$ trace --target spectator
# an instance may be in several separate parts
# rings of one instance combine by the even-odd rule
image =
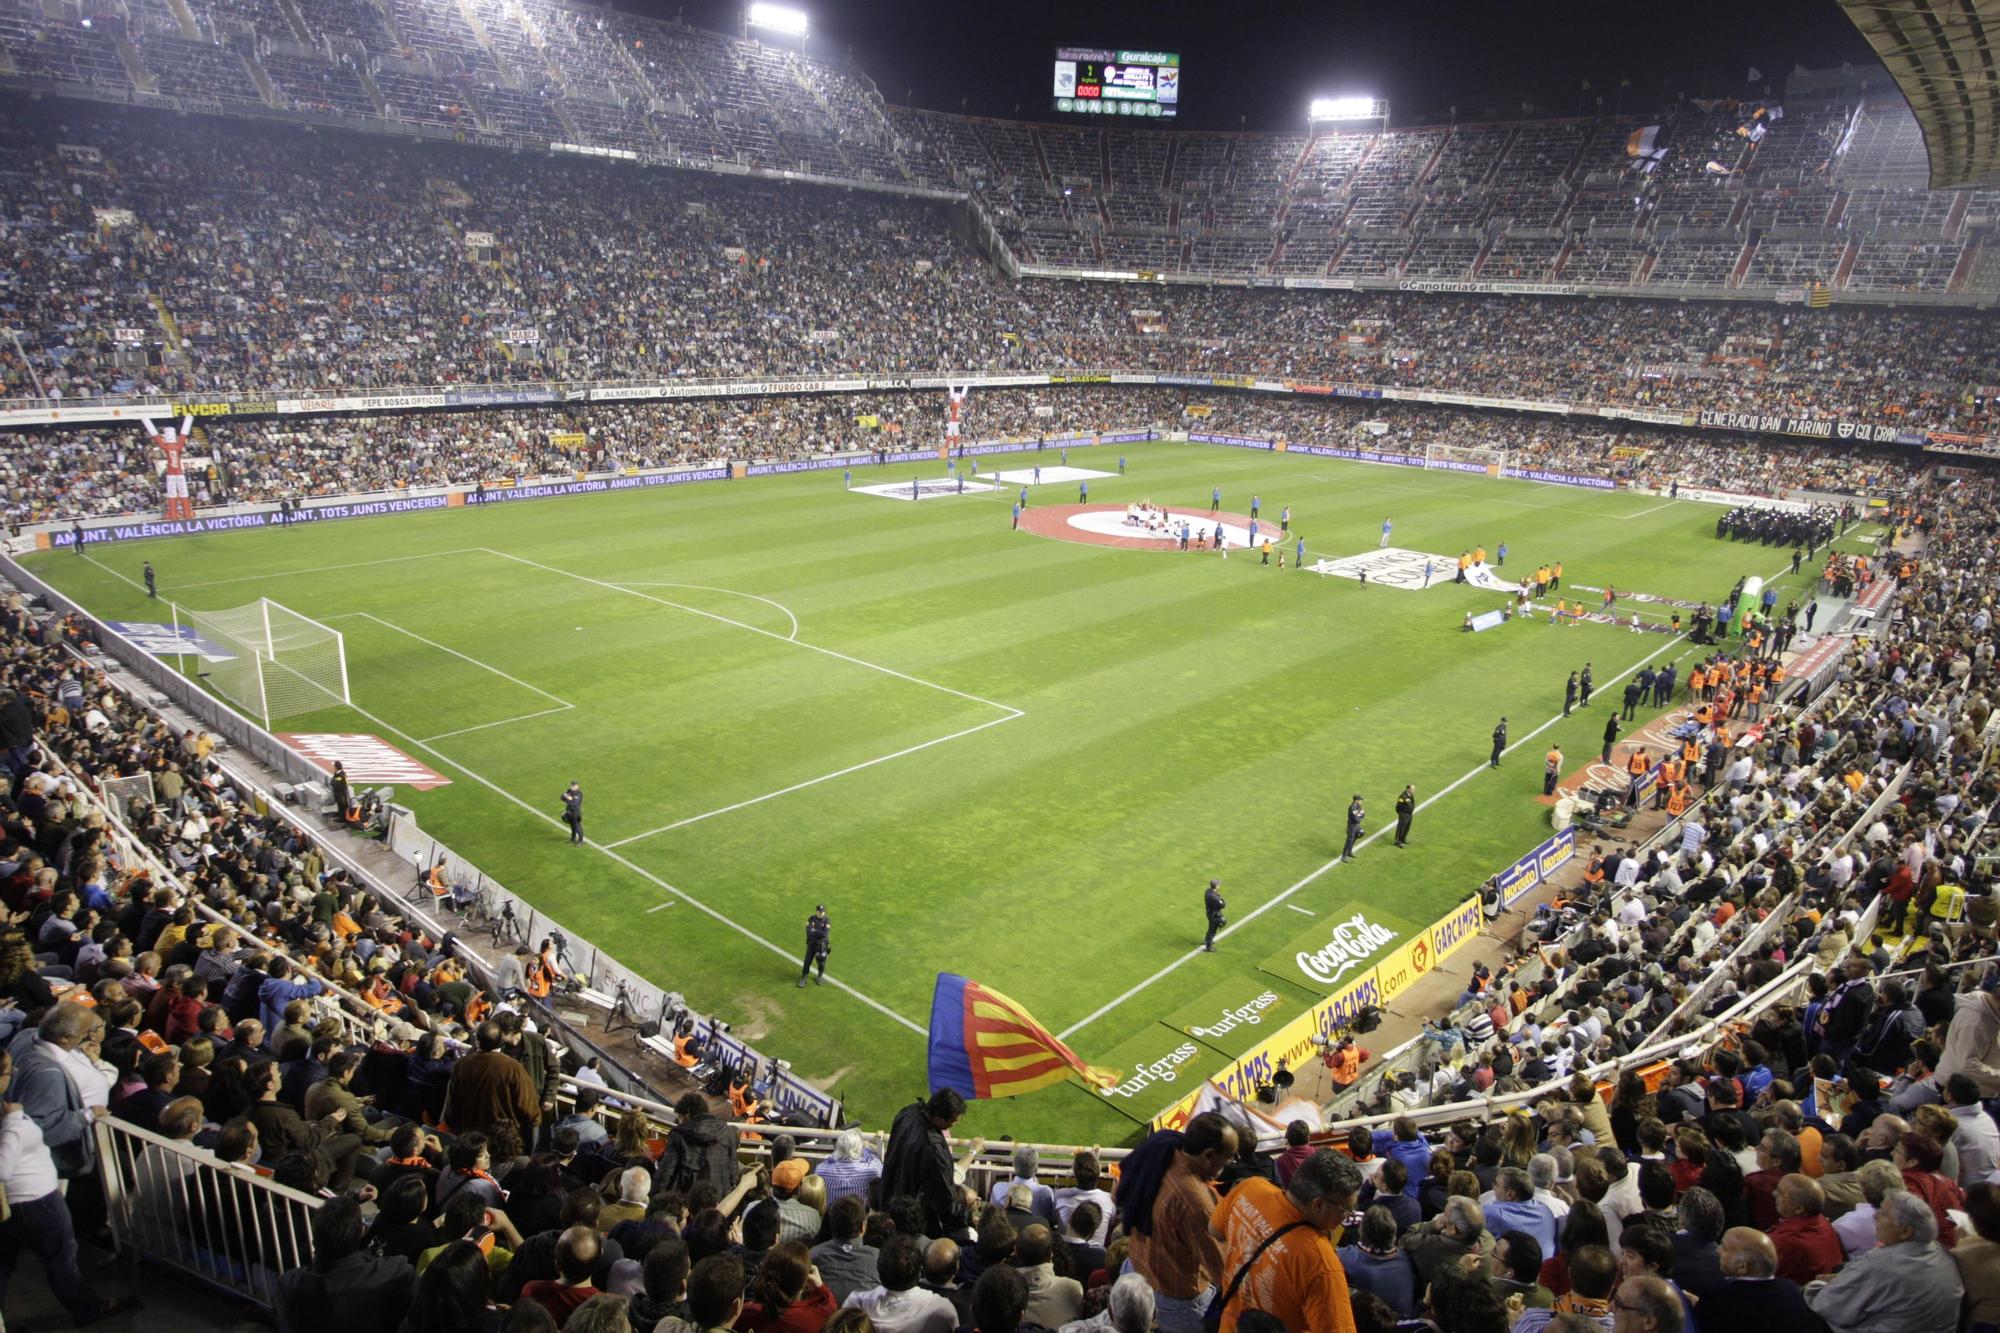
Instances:
[[[601,1237],[592,1227],[577,1225],[564,1230],[557,1243],[555,1257],[555,1277],[529,1281],[521,1290],[521,1299],[541,1305],[561,1329],[570,1314],[599,1293],[592,1283],[601,1256]]]
[[[1522,1169],[1510,1167],[1500,1171],[1495,1178],[1493,1202],[1484,1206],[1484,1223],[1487,1230],[1496,1235],[1517,1230],[1532,1236],[1541,1252],[1553,1254],[1558,1245],[1558,1223],[1552,1211],[1535,1197],[1529,1173]]]
[[[400,1325],[400,1333],[492,1333],[501,1316],[488,1301],[489,1273],[486,1259],[477,1243],[461,1239],[446,1245],[418,1277],[410,1309]]]
[[[1286,1126],[1285,1136],[1286,1148],[1277,1158],[1274,1164],[1276,1183],[1283,1186],[1289,1183],[1292,1171],[1312,1154],[1309,1127],[1305,1121],[1295,1119]]]
[[[1965,1209],[1972,1223],[1974,1235],[1962,1238],[1950,1254],[1960,1274],[1966,1300],[1965,1325],[1969,1328],[2000,1324],[2000,1185],[1982,1181],[1966,1191]]]
[[[1615,1300],[1617,1314],[1613,1326],[1617,1333],[1678,1333],[1687,1326],[1684,1302],[1679,1293],[1667,1282],[1654,1275],[1626,1276],[1617,1288]]]
[[[1803,1286],[1814,1278],[1834,1272],[1845,1261],[1840,1241],[1823,1215],[1823,1204],[1818,1184],[1802,1174],[1789,1174],[1782,1179],[1776,1194],[1778,1221],[1768,1232],[1778,1254],[1777,1274]]]
[[[1876,1215],[1878,1247],[1856,1256],[1834,1279],[1807,1292],[1807,1304],[1834,1333],[1930,1333],[1956,1325],[1963,1289],[1956,1266],[1938,1241],[1936,1221],[1929,1203],[1914,1193],[1899,1190],[1886,1196]]]
[[[1957,1228],[1948,1212],[1962,1205],[1963,1196],[1956,1183],[1938,1174],[1942,1153],[1934,1140],[1920,1133],[1906,1132],[1897,1136],[1891,1159],[1902,1175],[1905,1189],[1930,1204],[1938,1229],[1938,1240],[1948,1248],[1956,1242]]]
[[[1600,1246],[1586,1246],[1568,1255],[1571,1289],[1556,1297],[1551,1309],[1525,1309],[1514,1322],[1513,1333],[1541,1333],[1557,1319],[1567,1315],[1581,1315],[1605,1325],[1612,1316],[1611,1296],[1617,1281],[1616,1264],[1610,1251]]]
[[[855,1195],[848,1195],[830,1205],[826,1221],[830,1239],[810,1251],[810,1259],[831,1293],[836,1307],[853,1294],[882,1285],[878,1269],[878,1250],[862,1242],[862,1235],[866,1219],[866,1209]]]
[[[1524,1231],[1511,1230],[1503,1233],[1496,1241],[1493,1259],[1497,1271],[1490,1280],[1505,1304],[1516,1297],[1524,1308],[1552,1308],[1554,1296],[1537,1281],[1543,1261],[1543,1251],[1536,1238]]]
[[[1336,1252],[1352,1291],[1376,1294],[1400,1318],[1408,1318],[1416,1306],[1417,1274],[1408,1254],[1398,1247],[1398,1229],[1394,1218],[1386,1208],[1377,1203],[1364,1214],[1354,1240]]]
[[[1035,1223],[1021,1229],[1016,1240],[1014,1264],[1026,1282],[1028,1291],[1027,1319],[1030,1323],[1052,1328],[1075,1320],[1080,1313],[1083,1295],[1082,1285],[1072,1278],[1056,1276],[1053,1263],[1055,1238],[1047,1224]]]
[[[2000,1130],[1984,1109],[1976,1082],[1970,1074],[1960,1071],[1943,1081],[1943,1105],[1959,1123],[1952,1139],[1958,1154],[1958,1182],[1963,1189],[1986,1179],[2000,1166]]]
[[[1148,1279],[1156,1293],[1156,1316],[1163,1333],[1197,1333],[1201,1320],[1196,1303],[1224,1279],[1223,1256],[1209,1227],[1217,1198],[1210,1183],[1236,1154],[1238,1130],[1217,1114],[1203,1113],[1190,1120],[1183,1135],[1164,1132],[1151,1136],[1126,1159],[1116,1202],[1132,1234],[1129,1256],[1136,1270]]]
[[[538,1092],[521,1063],[503,1051],[504,1035],[499,1024],[490,1020],[480,1024],[475,1034],[478,1051],[459,1060],[452,1070],[444,1104],[445,1119],[455,1133],[490,1132],[493,1126],[502,1122],[518,1125],[524,1140],[532,1136],[539,1121],[541,1107]]]
[[[1456,1264],[1477,1250],[1484,1228],[1483,1211],[1475,1201],[1462,1195],[1449,1198],[1438,1217],[1407,1234],[1403,1243],[1423,1283],[1429,1285],[1437,1269],[1448,1264]],[[1572,1219],[1578,1215],[1573,1209]]]
[[[862,1310],[880,1333],[951,1333],[958,1325],[958,1314],[951,1300],[945,1295],[923,1289],[918,1285],[923,1272],[923,1257],[915,1238],[898,1235],[879,1251],[877,1262],[879,1286],[849,1294],[842,1308]]]
[[[928,1235],[962,1234],[968,1226],[970,1201],[956,1179],[956,1168],[945,1136],[964,1114],[964,1101],[953,1089],[937,1089],[928,1100],[904,1107],[895,1117],[885,1155],[881,1186],[886,1197],[909,1195],[919,1198],[925,1205]],[[968,1163],[984,1150],[984,1140],[976,1137],[969,1146]]]
[[[1039,1153],[1031,1146],[1019,1145],[1012,1151],[1013,1173],[1011,1178],[996,1183],[989,1193],[989,1202],[996,1206],[1006,1206],[1010,1189],[1017,1184],[1025,1185],[1030,1191],[1030,1212],[1053,1226],[1058,1218],[1054,1190],[1039,1180]]]
[[[747,1333],[776,1333],[779,1329],[794,1333],[817,1333],[839,1306],[832,1291],[820,1282],[807,1247],[796,1240],[776,1243],[765,1252],[756,1275],[748,1289],[744,1308],[737,1323]]]
[[[364,1248],[368,1233],[359,1202],[343,1194],[327,1201],[312,1215],[312,1260],[308,1266],[279,1275],[276,1319],[281,1333],[308,1333],[359,1328],[387,1328],[409,1309],[418,1278],[407,1257],[376,1257]]]
[[[849,1129],[842,1132],[836,1140],[832,1153],[815,1167],[815,1173],[825,1179],[829,1204],[849,1194],[859,1195],[867,1202],[870,1189],[881,1178],[883,1167],[882,1159],[872,1146],[866,1144],[859,1129]]]
[[[14,1057],[0,1051],[0,1133],[0,1186],[4,1186],[9,1213],[0,1223],[0,1310],[5,1308],[7,1291],[22,1250],[32,1251],[41,1262],[48,1285],[75,1325],[81,1327],[111,1315],[137,1311],[141,1302],[128,1296],[106,1300],[85,1281],[79,1269],[78,1249],[69,1210],[62,1195],[57,1164],[46,1143],[40,1122],[26,1109],[25,1103],[8,1100],[7,1093],[20,1091],[14,1083]],[[36,1035],[18,1041],[43,1041],[58,1049],[74,1024],[45,1021]]]
[[[1876,1246],[1875,1216],[1886,1194],[1903,1188],[1902,1176],[1891,1162],[1875,1160],[1863,1164],[1857,1174],[1863,1194],[1863,1202],[1850,1210],[1832,1224],[1846,1259]]]
[[[1725,1279],[1720,1290],[1703,1299],[1699,1312],[1701,1327],[1714,1333],[1766,1333],[1775,1328],[1807,1328],[1809,1317],[1797,1283],[1777,1276],[1777,1252],[1769,1237],[1752,1229],[1737,1226],[1724,1234],[1720,1248],[1720,1266]]]

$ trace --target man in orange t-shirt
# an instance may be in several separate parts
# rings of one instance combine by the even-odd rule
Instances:
[[[1331,1239],[1353,1207],[1361,1185],[1360,1171],[1347,1156],[1322,1148],[1299,1165],[1285,1189],[1254,1176],[1241,1182],[1217,1204],[1209,1228],[1224,1250],[1222,1285],[1215,1299],[1223,1300],[1241,1272],[1242,1280],[1221,1312],[1220,1333],[1235,1333],[1242,1311],[1255,1310],[1270,1314],[1286,1328],[1323,1333],[1355,1333],[1348,1283]]]

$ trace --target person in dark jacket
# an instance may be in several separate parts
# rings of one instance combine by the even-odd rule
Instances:
[[[27,702],[19,692],[11,688],[0,688],[0,760],[17,778],[32,765],[34,754],[34,721]]]
[[[726,1196],[736,1187],[740,1173],[738,1167],[739,1138],[736,1130],[713,1114],[705,1097],[698,1091],[683,1095],[675,1105],[677,1122],[670,1131],[658,1164],[657,1178],[662,1188],[675,1190],[685,1197],[701,1184],[712,1185],[720,1195]]]
[[[949,1088],[936,1090],[927,1101],[912,1102],[896,1115],[884,1156],[882,1198],[910,1195],[921,1200],[926,1211],[929,1236],[958,1235],[966,1230],[975,1200],[956,1182],[955,1166],[946,1135],[965,1112],[963,1097]],[[983,1137],[973,1139],[967,1161],[984,1149]]]
[[[1875,995],[1871,984],[1872,964],[1858,952],[1846,959],[1844,978],[1817,1015],[1815,1036],[1818,1052],[1830,1055],[1838,1062],[1844,1064],[1867,1027],[1875,1005]]]
[[[360,1205],[352,1196],[342,1195],[326,1201],[313,1216],[311,1227],[313,1259],[309,1266],[280,1274],[275,1312],[279,1333],[342,1333],[346,1330],[390,1328],[402,1319],[413,1294],[417,1276],[410,1260],[401,1256],[379,1257],[363,1248],[367,1232]]]
[[[307,1122],[294,1108],[278,1099],[279,1071],[276,1064],[267,1062],[252,1069],[247,1076],[248,1087],[259,1098],[247,1111],[267,1155],[274,1159],[286,1152],[295,1151],[315,1156],[332,1189],[344,1189],[351,1180],[362,1141],[359,1134],[341,1131],[346,1112],[337,1110],[321,1121]]]

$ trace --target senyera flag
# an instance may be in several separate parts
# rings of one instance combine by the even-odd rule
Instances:
[[[940,973],[936,978],[929,1032],[929,1079],[932,1089],[951,1088],[967,1099],[988,1099],[1018,1096],[1064,1081],[1072,1071],[1096,1086],[1112,1086],[1119,1080],[1115,1071],[1086,1064],[1014,1000],[964,976]]]

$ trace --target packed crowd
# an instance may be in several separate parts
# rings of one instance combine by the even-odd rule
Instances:
[[[1207,1300],[1223,1300],[1222,1329],[1387,1329],[1406,1319],[1445,1333],[1610,1327],[1680,1333],[1690,1304],[1705,1331],[1805,1325],[1808,1308],[1839,1333],[1971,1327],[2000,1313],[2000,1135],[1981,1102],[2000,1095],[2000,976],[1990,964],[2000,904],[1976,858],[1999,787],[1980,765],[1993,684],[1991,544],[2000,530],[1994,487],[1973,482],[1920,497],[1926,548],[1888,631],[1857,644],[1830,696],[1808,719],[1774,708],[1760,735],[1706,763],[1707,804],[1669,851],[1595,859],[1591,891],[1561,906],[1537,973],[1481,978],[1442,1051],[1451,1096],[1572,1080],[1528,1113],[1455,1126],[1434,1144],[1409,1120],[1317,1149],[1298,1125],[1275,1157],[1221,1116],[1147,1139],[1111,1179],[1093,1154],[1080,1154],[1059,1191],[1022,1149],[1012,1179],[973,1193],[946,1134],[963,1108],[948,1092],[906,1107],[878,1145],[853,1134],[817,1162],[780,1136],[757,1168],[698,1092],[662,1128],[588,1085],[563,1109],[554,1056],[529,1004],[486,992],[389,900],[329,868],[310,838],[239,799],[197,733],[178,733],[129,703],[68,650],[85,630],[8,600],[0,619],[0,758],[12,776],[1,821],[0,1027],[11,1027],[0,1167],[12,1214],[0,1222],[0,1254],[35,1251],[73,1318],[100,1318],[106,1300],[76,1277],[68,1227],[90,1236],[103,1214],[91,1120],[107,1114],[325,1199],[313,1222],[314,1260],[279,1280],[280,1318],[441,1333],[500,1327],[574,1330],[1078,1328],[1193,1330]],[[1678,1060],[1656,1089],[1626,1077],[1608,1106],[1576,1071],[1711,1013],[1807,956],[1839,969],[1737,1036]],[[157,878],[85,802],[69,778],[150,777],[124,821],[172,874]],[[1833,842],[1908,764],[1900,794],[1849,843]],[[1741,933],[1795,897],[1796,911],[1746,951]],[[1287,1225],[1305,1229],[1260,1254],[1259,1244]],[[258,1236],[229,1240],[254,1261]]]
[[[289,128],[181,121],[92,109],[10,106],[23,131],[0,149],[7,194],[0,212],[0,294],[23,341],[0,349],[0,383],[9,397],[294,392],[431,384],[1114,367],[1340,380],[1549,400],[1822,415],[1980,435],[2000,349],[1992,320],[1953,312],[1559,300],[1232,288],[1147,288],[1055,281],[1008,282],[954,237],[941,208],[883,196],[707,178],[601,162],[501,155],[467,146],[386,143]]]
[[[941,392],[867,392],[836,395],[765,396],[337,417],[210,418],[198,425],[188,458],[189,491],[197,507],[321,498],[423,486],[493,484],[514,477],[713,463],[717,460],[785,461],[825,454],[927,448],[942,443],[946,399]],[[1140,386],[1067,386],[1059,388],[978,390],[967,400],[962,423],[966,442],[1083,436],[1105,431],[1199,432],[1278,439],[1420,460],[1431,445],[1505,450],[1509,467],[1551,470],[1664,488],[1671,482],[1777,496],[1805,488],[1837,493],[1897,494],[1922,473],[1908,453],[1613,423],[1598,418],[1546,416],[1407,403]],[[160,457],[136,426],[29,429],[0,434],[0,517],[22,523],[157,512],[161,502]]]

